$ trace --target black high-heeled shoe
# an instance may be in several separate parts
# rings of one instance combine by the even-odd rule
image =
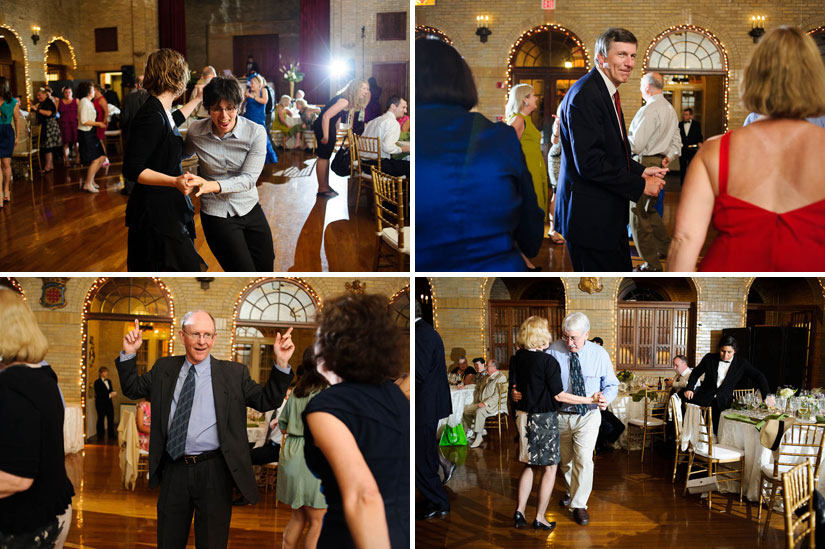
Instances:
[[[555,521],[551,522],[547,525],[540,523],[536,518],[532,525],[534,529],[544,530],[549,532],[555,529],[556,525]]]
[[[514,512],[514,528],[523,528],[527,526],[527,522],[523,514],[518,511]]]

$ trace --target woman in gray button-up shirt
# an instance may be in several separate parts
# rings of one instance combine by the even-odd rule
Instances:
[[[259,202],[256,183],[263,168],[266,154],[266,133],[263,127],[236,114],[243,97],[240,83],[234,78],[214,77],[204,89],[204,106],[210,118],[191,122],[184,146],[184,153],[198,155],[199,177],[196,181],[200,188],[195,196],[201,198],[201,220],[207,243],[224,271],[272,271],[274,259],[273,241],[270,227]]]

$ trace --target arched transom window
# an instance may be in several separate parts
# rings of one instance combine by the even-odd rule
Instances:
[[[315,301],[305,288],[295,282],[286,280],[269,280],[253,288],[248,292],[239,309],[238,322],[250,321],[287,323],[304,323],[313,322],[317,309],[317,305]]]
[[[726,61],[720,44],[714,38],[696,31],[682,28],[664,33],[655,44],[650,52],[646,70],[653,70],[663,72],[687,72],[724,73],[726,69]]]
[[[89,314],[110,314],[143,315],[171,317],[170,305],[164,291],[154,280],[147,278],[113,277],[108,280],[94,295],[89,305]]]

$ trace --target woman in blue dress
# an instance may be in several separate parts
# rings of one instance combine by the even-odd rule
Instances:
[[[266,118],[265,108],[268,100],[267,93],[264,88],[265,84],[263,77],[257,74],[253,74],[249,79],[246,95],[245,110],[242,116],[264,127],[267,132],[267,153],[265,163],[270,164],[278,162],[278,158],[273,148],[270,140],[268,136],[268,129],[265,122]]]

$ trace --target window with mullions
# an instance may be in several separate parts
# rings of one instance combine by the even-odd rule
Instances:
[[[677,30],[662,37],[651,52],[647,71],[655,70],[662,72],[689,71],[696,71],[724,73],[724,55],[717,45],[708,37],[697,32],[686,30]]]
[[[548,67],[585,68],[587,64],[584,49],[580,46],[570,37],[558,31],[548,31],[538,33],[524,40],[520,46],[515,58],[514,67]]]
[[[317,309],[316,303],[306,290],[295,282],[283,280],[265,281],[248,292],[239,310],[238,322],[249,321],[300,323],[313,322]]]
[[[394,300],[390,302],[389,307],[390,314],[399,328],[409,329],[410,311],[409,286],[396,296]]]
[[[122,314],[160,316],[171,317],[169,304],[162,289],[150,278],[112,277],[102,286],[95,295],[90,305],[89,313]]]

